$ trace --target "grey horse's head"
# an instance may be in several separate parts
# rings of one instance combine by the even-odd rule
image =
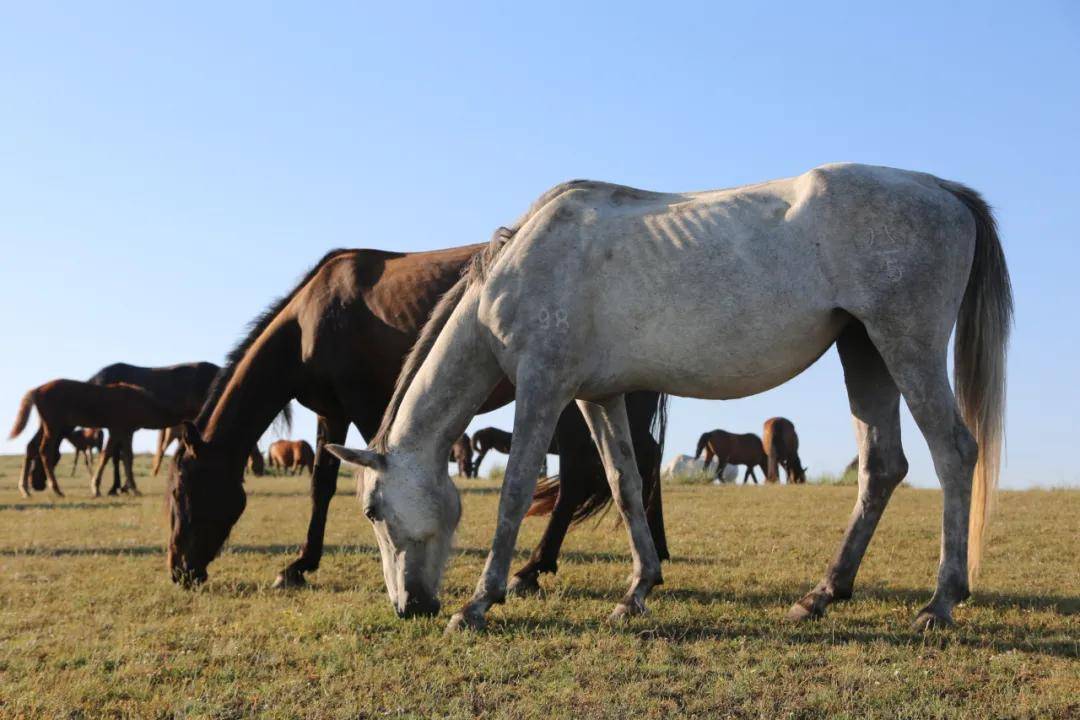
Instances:
[[[430,467],[407,452],[393,451],[384,454],[369,450],[356,450],[337,445],[326,445],[326,449],[344,462],[357,466],[357,489],[364,514],[372,524],[381,554],[384,578],[390,599],[399,617],[437,614],[440,608],[438,596],[454,533],[460,519],[461,507],[459,493],[447,475],[445,463]]]

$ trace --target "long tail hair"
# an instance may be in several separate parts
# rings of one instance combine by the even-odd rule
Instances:
[[[8,437],[9,440],[17,437],[25,428],[28,421],[30,410],[36,400],[36,395],[37,387],[25,393],[21,400],[14,425]]]
[[[957,319],[954,349],[954,380],[957,399],[964,422],[975,437],[979,451],[973,479],[969,525],[968,552],[969,584],[977,578],[993,500],[999,478],[1001,453],[1004,442],[1007,349],[1013,314],[1013,296],[1010,278],[992,210],[977,191],[957,183],[943,183],[944,187],[965,204],[974,217],[976,225],[976,246],[971,270]]]

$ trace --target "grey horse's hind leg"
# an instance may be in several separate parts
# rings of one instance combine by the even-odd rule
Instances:
[[[913,628],[920,630],[952,624],[952,608],[969,596],[967,559],[969,522],[973,473],[978,455],[977,443],[963,421],[948,378],[947,353],[948,331],[939,337],[917,338],[895,333],[876,333],[873,326],[868,326],[869,333],[885,361],[928,445],[943,492],[944,501],[940,558],[937,588],[930,602],[917,616]]]
[[[601,403],[577,401],[599,450],[615,503],[628,530],[633,560],[633,573],[629,591],[617,605],[611,616],[611,620],[620,620],[627,616],[646,613],[645,600],[651,588],[662,583],[660,560],[653,541],[642,502],[642,480],[635,460],[624,396],[620,395]]]
[[[818,585],[789,609],[788,619],[803,620],[822,616],[830,602],[851,598],[855,578],[868,545],[894,489],[905,477],[908,467],[901,445],[899,403],[900,394],[880,355],[867,336],[862,324],[854,323],[838,338],[837,346],[843,367],[859,452],[859,492],[849,524],[839,549]]]
[[[562,410],[570,399],[569,395],[545,382],[542,375],[530,377],[519,371],[513,433],[515,438],[510,452],[500,496],[497,525],[489,554],[483,572],[473,595],[463,608],[451,618],[446,631],[481,628],[486,624],[485,615],[491,605],[504,602],[511,561],[520,525],[531,503],[541,465],[544,460]]]

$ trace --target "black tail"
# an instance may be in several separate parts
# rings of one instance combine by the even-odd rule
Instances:
[[[694,459],[698,459],[701,455],[705,448],[708,442],[708,437],[710,433],[706,432],[701,435],[698,442]]]
[[[666,433],[668,395],[659,392],[645,413],[639,409],[640,417],[631,412],[631,422],[638,420],[648,422],[652,443],[650,447],[638,447],[643,443],[637,443],[634,448],[643,476],[643,496],[647,506],[659,496],[660,472]],[[571,524],[577,524],[606,510],[612,501],[610,487],[601,473],[588,473],[590,484],[587,494],[573,512]],[[538,482],[532,504],[526,516],[548,515],[553,509],[559,492],[560,482],[559,476],[544,477]],[[647,462],[643,463],[643,453],[650,453]]]

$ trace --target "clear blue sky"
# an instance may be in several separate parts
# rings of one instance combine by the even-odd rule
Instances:
[[[407,4],[139,4],[8,3],[0,11],[0,290],[6,337],[0,359],[0,406],[13,418],[19,396],[29,387],[58,376],[84,378],[113,360],[151,365],[201,359],[219,361],[249,319],[331,247],[344,246],[416,250],[483,241],[551,184],[581,176],[664,190],[706,189],[796,174],[825,161],[859,161],[927,171],[978,187],[997,209],[1018,300],[1010,371],[1006,486],[1079,485],[1080,471],[1073,459],[1080,426],[1077,209],[1080,205],[1080,9],[1066,1],[1022,3],[895,3],[874,11],[864,3],[679,3]],[[779,413],[796,420],[811,473],[841,468],[855,451],[836,351],[830,351],[816,366],[785,386],[755,398],[726,402],[673,401],[667,452],[691,451],[699,432],[713,427],[759,432],[762,419]],[[913,483],[936,485],[922,438],[909,420],[904,429]],[[509,409],[474,421],[510,427]],[[313,437],[313,418],[300,412],[296,434]],[[0,450],[20,452],[30,432]]]

